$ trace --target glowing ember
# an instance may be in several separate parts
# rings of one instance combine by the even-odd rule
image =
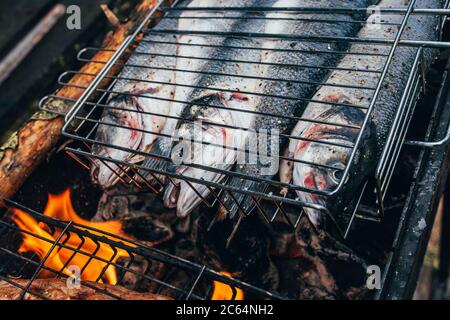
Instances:
[[[102,242],[95,242],[91,239],[87,237],[81,238],[76,234],[69,232],[69,237],[63,235],[61,241],[67,248],[55,247],[43,265],[47,267],[70,276],[74,276],[70,270],[78,269],[83,271],[80,276],[80,280],[96,281],[117,284],[117,276],[115,268],[112,264],[108,266],[106,261],[110,261],[115,264],[119,258],[129,256],[126,251],[119,249],[114,250],[108,245]],[[17,208],[11,208],[13,214],[11,218],[20,229],[27,232],[22,232],[23,237],[23,241],[18,251],[21,253],[30,252],[36,252],[39,257],[43,259],[52,246],[52,243],[61,235],[61,230],[52,231],[46,224],[39,222],[27,213]],[[84,219],[77,215],[72,205],[70,197],[70,190],[67,190],[59,195],[49,195],[47,204],[44,211],[44,215],[66,221],[71,221],[109,233],[120,236],[124,236],[121,221],[93,222]],[[39,275],[40,278],[54,277],[56,274],[47,270],[42,270]],[[101,279],[98,279],[105,267],[107,267]],[[82,252],[82,253],[69,249],[73,248]],[[95,255],[95,258],[90,258],[91,253]],[[36,235],[42,238],[50,240],[48,241],[36,237]],[[95,231],[89,230],[90,233],[96,234]],[[98,258],[106,260],[102,261]]]
[[[232,287],[228,285],[218,281],[214,281],[213,284],[213,294],[211,298],[211,300],[231,300],[233,297],[233,289]],[[235,290],[236,296],[235,294],[234,300],[243,300],[244,298],[244,293],[241,289],[237,288],[234,288]],[[221,272],[222,275],[232,278],[231,274],[227,272]]]

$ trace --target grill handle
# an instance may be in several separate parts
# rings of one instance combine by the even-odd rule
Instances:
[[[450,140],[450,122],[447,130],[447,134],[442,139],[435,141],[425,141],[409,140],[405,142],[406,145],[420,147],[427,148],[431,148],[440,147],[448,144]]]

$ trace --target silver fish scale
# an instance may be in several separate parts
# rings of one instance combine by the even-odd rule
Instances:
[[[174,35],[158,34],[147,34],[139,44],[136,49],[137,52],[150,53],[175,53],[177,48],[177,44],[172,44],[158,43],[167,41],[176,42],[176,38]],[[126,64],[128,65],[162,67],[174,69],[176,62],[176,58],[163,56],[157,56],[146,54],[142,54],[132,53]],[[153,79],[156,73],[161,72],[159,69],[145,68],[126,66],[122,71],[118,77],[131,78],[141,80],[148,80]],[[113,91],[125,92],[130,91],[138,85],[150,86],[154,84],[146,84],[142,82],[125,80],[119,79],[113,89]],[[153,30],[174,30],[178,29],[178,19],[163,19]],[[158,41],[156,42],[145,42],[149,40]]]
[[[310,98],[317,85],[314,84],[324,79],[328,72],[326,68],[321,69],[305,68],[301,65],[328,67],[333,66],[339,57],[335,54],[304,54],[281,52],[274,55],[270,62],[281,64],[298,65],[298,67],[288,66],[268,66],[264,76],[271,78],[292,79],[294,82],[280,81],[264,81],[262,91],[267,94],[287,97]],[[290,24],[287,33],[302,36],[313,36],[342,37],[355,34],[358,28],[357,24],[313,22]],[[300,114],[306,104],[293,100],[288,100],[281,98],[269,98],[263,99],[257,110],[269,114],[292,116]],[[311,52],[339,50],[343,46],[335,43],[299,41],[277,41],[277,48],[287,49],[291,48]],[[278,128],[282,132],[286,132],[293,124],[291,119],[266,116],[259,116],[256,121],[256,127],[264,129]],[[348,15],[316,15],[298,15],[302,17],[317,20],[324,19],[350,21],[354,20]],[[349,1],[322,1],[321,4],[325,7],[343,7]],[[353,7],[364,7],[368,1],[354,1]],[[317,2],[309,2],[304,5],[317,6]],[[310,85],[303,82],[310,82]]]
[[[313,83],[317,83],[324,79],[328,72],[326,68],[321,69],[303,68],[301,65],[329,67],[334,66],[338,58],[337,54],[303,54],[282,52],[274,55],[273,62],[281,64],[299,65],[299,67],[282,67],[272,66],[267,68],[267,77],[280,77],[284,79],[291,79]],[[354,35],[358,29],[358,25],[353,23],[344,23],[304,22],[302,23],[290,24],[286,31],[290,34],[295,34],[301,36],[313,36],[342,37]],[[268,94],[289,97],[310,98],[316,88],[316,84],[308,84],[300,82],[282,82],[264,81],[263,92]],[[257,110],[269,114],[292,116],[301,114],[305,106],[302,102],[280,98],[264,98]],[[292,48],[312,52],[342,49],[342,45],[335,43],[299,41],[294,42],[288,41],[277,41],[280,48]],[[287,132],[294,124],[292,119],[266,116],[259,116],[256,120],[256,127],[263,129],[278,129],[282,132]],[[350,3],[346,1],[321,1],[319,6],[318,1],[306,1],[305,6],[330,8],[335,7],[367,7],[367,0],[358,0]],[[352,17],[344,14],[338,15],[325,15],[316,14],[312,15],[298,15],[312,20],[327,19],[331,20],[352,21]]]
[[[320,126],[320,120],[343,125],[350,125],[361,127],[370,104],[374,103],[370,121],[355,154],[354,163],[337,198],[317,197],[310,201],[310,193],[297,191],[297,195],[303,201],[323,204],[332,211],[336,219],[344,227],[350,219],[347,211],[342,209],[373,173],[384,148],[410,74],[418,49],[410,47],[397,47],[378,96],[375,98],[375,89],[381,79],[381,72],[385,66],[392,46],[388,45],[353,43],[348,51],[381,54],[356,59],[351,55],[345,55],[337,66],[353,70],[378,70],[380,73],[368,73],[357,71],[334,70],[325,84],[319,88],[310,104],[309,103],[301,117],[313,122],[299,121],[291,136],[306,138]],[[312,142],[313,147],[306,151],[298,147],[302,142],[292,137],[289,146],[287,158],[305,161],[316,164],[342,163],[341,171],[348,164],[352,148],[342,149]],[[402,35],[403,39],[431,40],[437,38],[436,28],[440,19],[430,16],[411,15]],[[314,171],[314,176],[331,176],[334,170],[324,170],[299,162],[294,163],[289,160],[282,160],[280,171],[280,181],[286,183],[292,180],[294,185],[305,187],[305,179],[309,172]],[[385,24],[376,29],[367,24],[358,34],[358,38],[374,38],[388,40],[393,39],[397,36],[398,28]],[[383,0],[378,4],[384,8],[406,8],[409,2],[402,0]],[[415,8],[437,8],[441,6],[440,0],[416,0]],[[402,22],[404,16],[400,14],[385,14],[382,21],[398,25]],[[330,126],[321,129],[334,138],[344,134],[345,128]],[[433,50],[427,48],[424,52],[423,66],[426,70],[431,65]],[[331,98],[336,102],[349,104],[363,109],[356,109],[338,105],[332,106],[319,103]],[[322,217],[316,210],[305,209],[311,221],[318,223]],[[347,138],[354,143],[360,130],[347,131]],[[327,191],[337,190],[338,180],[326,185]],[[372,89],[364,89],[359,86],[366,86]],[[328,86],[335,83],[339,86]]]
[[[383,88],[378,98],[372,114],[372,119],[375,126],[377,141],[377,150],[380,155],[386,142],[389,131],[392,125],[394,115],[400,103],[401,95],[406,85],[407,79],[410,72],[410,67],[413,63],[418,48],[400,47],[397,49],[392,61],[386,77],[383,83]],[[403,39],[430,40],[430,38],[437,38],[437,27],[439,22],[439,18],[431,16],[411,15],[402,36]],[[438,8],[442,7],[443,0],[416,0],[415,8]],[[424,66],[426,70],[432,62],[432,57],[437,52],[431,48],[424,50]]]
[[[127,63],[128,65],[147,66],[151,68],[129,67],[125,67],[119,76],[143,80],[153,79],[156,73],[166,72],[179,73],[176,69],[177,58],[174,57],[144,54],[146,55],[132,53]],[[136,52],[153,53],[175,55],[179,51],[176,43],[179,37],[171,34],[164,34],[150,33],[144,37],[136,49]],[[170,19],[163,19],[152,31],[172,30],[178,30],[180,20],[178,19],[183,12],[181,10],[170,14]],[[117,91],[128,91],[133,86],[142,84],[142,82],[136,82],[134,80],[132,85],[129,80],[119,80],[114,88]],[[216,6],[231,7],[242,5],[243,1],[235,0],[215,0],[209,4]],[[216,27],[214,28],[218,31],[226,31],[230,29],[234,19],[224,19],[215,22]],[[209,37],[208,42],[209,45],[220,45],[224,39],[220,37]],[[202,56],[206,58],[214,50],[203,46],[202,51]],[[185,1],[176,6],[178,8],[187,7],[192,1]],[[220,13],[223,17],[234,16],[233,12],[226,12]],[[165,71],[158,69],[152,69],[151,66],[156,68],[165,67],[170,70]],[[219,14],[216,12],[211,12],[207,15],[212,16]],[[158,43],[167,41],[175,44]],[[197,31],[209,31],[211,30],[199,29]]]
[[[236,92],[242,92],[251,102],[250,111],[255,111],[260,100],[255,89],[259,87],[255,83],[260,80],[244,78],[239,75],[252,75],[257,76],[259,73],[261,54],[260,50],[262,39],[258,38],[238,38],[230,37],[225,40],[223,44],[224,48],[216,51],[213,57],[219,60],[208,63],[204,70],[205,74],[198,83],[199,88],[193,91],[190,101],[194,104],[185,108],[181,117],[188,121],[180,123],[180,126],[186,126],[194,120],[206,120],[213,121],[214,116],[220,113],[223,120],[227,125],[238,127],[242,127],[240,123],[236,123],[236,119],[243,118],[247,119],[246,123],[254,123],[254,114],[235,110],[224,110],[225,106],[220,104],[219,99],[224,99],[222,95],[231,95],[231,91]],[[254,18],[264,18],[264,13],[247,13],[249,19],[244,19],[235,25],[232,32],[262,32],[266,23],[264,19],[251,19]],[[196,105],[194,101],[204,100],[212,96],[217,96],[216,103],[205,103],[206,105]],[[258,1],[252,0],[240,2],[246,6],[251,6]],[[253,47],[258,49],[252,50],[242,50],[241,47]],[[229,60],[242,61],[248,61],[251,63],[239,62],[233,62]],[[216,106],[222,107],[220,111]]]
[[[277,52],[270,57],[270,62],[290,65],[285,67],[273,66],[268,66],[263,74],[268,77],[287,79],[293,79],[312,83],[310,84],[300,82],[272,81],[264,81],[262,90],[265,94],[289,97],[310,98],[313,94],[316,87],[312,82],[321,82],[327,74],[326,68],[303,68],[301,65],[329,67],[337,63],[338,56],[334,54],[320,54]],[[354,23],[318,22],[291,21],[287,22],[277,21],[278,25],[284,24],[282,28],[284,33],[293,34],[301,36],[324,36],[339,37],[352,36],[358,31],[359,25]],[[268,97],[263,99],[257,110],[269,114],[293,116],[301,114],[306,104],[299,101]],[[276,48],[292,48],[310,51],[333,51],[339,49],[339,45],[335,43],[300,41],[282,41],[276,41]],[[257,117],[255,127],[259,129],[279,129],[280,133],[285,133],[290,131],[295,123],[289,119],[264,115]],[[297,1],[296,5],[300,7],[318,7],[325,8],[336,7],[363,8],[368,6],[368,0],[357,0],[353,1]],[[297,14],[298,18],[317,19],[341,20],[350,22],[355,19],[350,15],[342,14]],[[232,178],[228,184],[234,187],[261,191],[267,187],[262,183],[256,184],[251,181],[243,181],[239,178]],[[259,160],[257,164],[244,164],[236,167],[237,172],[252,176],[262,176],[260,171],[264,166]],[[246,211],[252,203],[252,199],[241,194],[236,194],[237,201],[243,201],[242,207]],[[229,196],[225,196],[224,200],[228,207],[233,207],[231,214],[237,209],[232,200]],[[269,140],[265,152],[270,156],[272,152]],[[274,150],[275,158],[278,159],[278,150]],[[282,138],[280,144],[285,143]],[[293,67],[292,65],[299,65],[299,67]],[[273,31],[267,30],[268,34]]]
[[[255,74],[254,70],[246,71],[251,68],[255,69],[259,68],[258,62],[262,59],[260,58],[261,52],[259,49],[251,50],[242,50],[241,47],[250,47],[261,48],[261,39],[257,38],[253,39],[247,38],[227,38],[224,43],[224,48],[218,49],[213,56],[221,61],[215,61],[208,63],[204,70],[207,73],[215,73],[204,75],[199,82],[198,86],[206,88],[196,89],[189,100],[193,101],[211,93],[218,93],[214,88],[243,91],[249,89],[246,85],[246,81],[239,77],[239,75]],[[239,23],[238,22],[232,32],[262,32],[265,22],[263,19],[253,19],[255,20],[246,21]],[[241,1],[246,6],[252,6],[255,0]],[[251,61],[252,63],[229,62],[233,60]],[[250,15],[254,17],[258,14],[255,13]],[[216,75],[218,74],[227,74],[227,75]],[[239,84],[244,83],[242,87]],[[236,76],[228,76],[230,74]],[[227,49],[226,47],[233,47]]]
[[[239,154],[233,148],[241,149],[246,137],[246,129],[254,126],[255,113],[242,111],[255,111],[259,102],[259,97],[256,93],[260,66],[259,62],[261,58],[260,50],[241,50],[242,47],[260,48],[262,40],[257,37],[229,37],[224,42],[224,47],[214,53],[215,60],[208,63],[204,70],[205,74],[199,82],[190,99],[191,105],[187,106],[183,112],[178,132],[183,141],[176,145],[173,150],[177,150],[184,145],[184,138],[193,139],[197,141],[181,154],[192,157],[184,160],[199,165],[209,166],[203,170],[181,164],[173,168],[177,172],[182,172],[185,177],[195,177],[199,175],[204,181],[213,182],[219,182],[224,178],[224,174],[216,173],[212,169],[230,170]],[[178,215],[184,217],[192,211],[201,201],[199,195],[206,197],[210,191],[203,185],[196,183],[192,183],[195,192],[182,181],[178,185],[179,190],[176,206]],[[264,12],[247,12],[243,17],[233,28],[232,32],[241,33],[246,32],[261,33],[265,26]],[[174,185],[170,184],[165,190],[164,201],[166,205],[171,206],[175,205],[172,199],[176,192]],[[193,129],[200,127],[193,121],[203,121],[208,122],[207,126],[202,126],[202,136],[190,136],[197,133]],[[244,5],[251,6],[257,1],[247,1]],[[211,141],[211,133],[218,138]],[[217,157],[224,148],[224,156]],[[212,142],[212,146],[206,146]]]
[[[184,94],[182,99],[176,96],[176,100],[186,101],[186,103],[173,102],[177,105],[178,110],[171,115],[178,117],[183,117],[184,109],[188,102],[192,101],[194,97],[201,94],[201,90],[194,88],[200,86],[206,87],[211,86],[219,79],[223,80],[222,76],[210,76],[202,74],[205,72],[226,72],[219,66],[223,64],[216,59],[224,56],[224,50],[220,48],[214,48],[214,46],[224,45],[225,37],[219,36],[203,36],[211,47],[202,47],[202,54],[205,58],[209,57],[215,59],[209,61],[203,60],[196,66],[197,76],[187,80],[186,79],[176,80],[176,84],[187,85],[188,87],[179,86],[175,88],[178,91],[183,90]],[[211,22],[211,30],[201,30],[206,31],[230,32],[239,21],[241,21],[240,17],[246,12],[244,11],[228,11],[226,10],[220,13],[223,17],[233,17],[233,19],[217,19]],[[163,157],[170,157],[172,143],[172,139],[167,137],[160,137],[155,143],[155,147],[151,150],[151,154]],[[215,3],[208,2],[208,5],[214,5],[225,7],[246,7],[251,6],[256,2],[253,0],[232,0],[230,1],[215,1]],[[166,160],[153,157],[148,157],[143,164],[144,167],[152,169],[161,169],[166,167],[170,164]],[[165,135],[170,136],[174,134],[176,127],[180,125],[179,120],[170,120],[170,126],[164,131]],[[209,12],[208,16],[211,16],[211,12]]]
[[[141,152],[149,152],[155,145],[155,140],[161,135],[171,135],[177,122],[174,118],[178,117],[193,89],[189,88],[201,78],[201,71],[216,48],[224,42],[224,36],[211,37],[206,35],[183,34],[182,31],[217,32],[229,32],[237,19],[226,19],[237,15],[232,11],[176,10],[167,14],[156,27],[150,30],[125,64],[124,68],[117,78],[118,80],[112,88],[112,93],[108,98],[107,105],[117,108],[106,107],[103,111],[100,124],[96,134],[96,141]],[[144,159],[143,155],[113,149],[99,144],[94,144],[92,152],[97,155],[106,155],[125,162],[136,163]],[[209,0],[206,5],[203,0],[182,1],[176,8],[187,6],[194,7],[224,6],[244,6],[247,2],[238,0]],[[102,161],[94,160],[99,170],[93,169],[93,181],[107,188],[114,183],[112,179],[113,172]],[[131,122],[141,128],[139,140],[127,141],[122,137],[131,133],[125,129],[117,129],[114,125],[129,126]],[[162,149],[170,150],[170,139],[160,138]],[[97,173],[104,178],[97,179]],[[217,19],[213,17],[223,17],[224,19]],[[138,110],[132,112],[126,110]]]

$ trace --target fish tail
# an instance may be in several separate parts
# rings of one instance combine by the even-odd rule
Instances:
[[[226,214],[229,218],[233,219],[238,212],[240,211],[245,214],[249,214],[253,210],[256,205],[254,201],[252,196],[244,193],[230,191],[225,194],[222,198],[222,202],[225,208],[222,208],[221,213]],[[267,185],[263,183],[251,180],[244,180],[239,178],[233,177],[226,185],[237,189],[246,191],[263,192],[267,187]]]

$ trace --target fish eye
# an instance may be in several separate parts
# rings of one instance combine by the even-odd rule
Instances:
[[[333,174],[333,178],[338,181],[340,181],[342,179],[343,175],[343,171],[341,170],[334,170],[332,174]]]
[[[344,175],[344,170],[338,169],[333,171],[332,170],[331,176],[333,181],[338,184],[342,179]],[[348,180],[348,176],[347,175],[345,182],[343,183],[347,183]]]
[[[179,148],[177,151],[177,155],[179,158],[183,158],[184,154],[184,150],[183,148]]]

